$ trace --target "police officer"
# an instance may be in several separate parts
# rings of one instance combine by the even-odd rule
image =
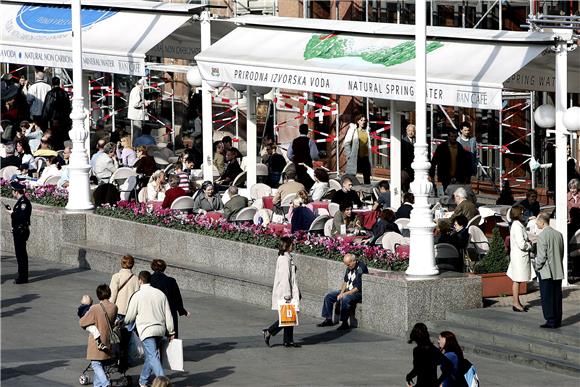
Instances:
[[[12,210],[8,205],[7,210],[11,213],[12,227],[15,251],[18,265],[18,276],[14,281],[15,284],[23,284],[28,282],[28,257],[26,248],[26,244],[30,234],[29,230],[32,207],[30,202],[24,194],[25,190],[25,186],[16,181],[10,183],[12,190],[13,197],[17,200]]]

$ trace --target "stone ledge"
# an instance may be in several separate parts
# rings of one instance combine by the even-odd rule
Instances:
[[[276,250],[162,227],[148,225],[92,214],[67,213],[64,209],[33,205],[32,230],[28,245],[30,256],[76,265],[87,265],[92,268],[111,273],[118,270],[120,254],[130,253],[139,257],[138,269],[149,269],[150,257],[162,258],[168,262],[171,272],[184,288],[264,306],[269,308],[271,304],[271,285],[275,270]],[[417,321],[442,320],[448,312],[482,307],[480,276],[450,274],[424,279],[407,278],[404,273],[372,269],[370,274],[364,276],[363,299],[365,314],[361,305],[356,309],[361,327],[397,336],[404,336]],[[341,285],[344,268],[343,263],[315,257],[297,254],[295,258],[298,266],[299,283],[304,284],[303,313],[319,317],[324,293]],[[2,229],[2,245],[13,250],[11,233]],[[115,252],[107,252],[105,246],[110,245],[111,239],[115,239]],[[4,210],[2,217],[3,223],[11,221]]]

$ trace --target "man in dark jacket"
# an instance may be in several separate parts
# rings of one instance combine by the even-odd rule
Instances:
[[[238,194],[238,187],[234,186],[230,186],[228,189],[230,200],[225,203],[224,208],[224,216],[226,220],[230,221],[234,220],[237,214],[244,208],[248,208],[248,199],[245,197]]]
[[[162,291],[167,298],[173,319],[175,338],[178,338],[178,314],[181,316],[185,316],[189,317],[190,313],[184,308],[181,294],[179,288],[175,279],[164,274],[167,265],[164,260],[158,259],[154,259],[151,264],[151,268],[153,272],[150,283],[151,286]]]
[[[60,87],[60,79],[57,77],[53,77],[51,83],[53,88],[47,94],[44,101],[42,112],[42,120],[47,123],[52,132],[52,137],[51,137],[53,148],[57,150],[63,149],[63,144],[66,139],[68,139],[68,132],[71,126],[71,121],[70,117],[71,111],[71,105],[69,97],[66,91]]]
[[[25,186],[17,182],[10,182],[12,190],[13,197],[17,200],[13,208],[6,205],[6,208],[11,216],[15,254],[17,259],[18,269],[18,276],[14,281],[15,284],[24,284],[28,282],[28,258],[26,244],[30,234],[30,222],[32,207],[30,202],[25,195]]]
[[[301,183],[309,190],[314,183],[311,177],[308,175],[306,166],[311,167],[313,166],[313,160],[319,160],[319,153],[315,142],[311,139],[308,136],[309,129],[307,124],[301,124],[299,127],[299,137],[295,138],[288,149],[288,158],[296,165],[297,173],[297,181]]]
[[[231,148],[226,151],[226,166],[224,172],[216,182],[216,184],[227,186],[234,181],[237,176],[243,171],[240,166],[236,158],[235,148]]]
[[[431,163],[431,167],[429,175],[433,179],[435,175],[435,170],[437,167],[437,176],[440,183],[441,181],[444,191],[450,183],[469,183],[471,168],[471,160],[470,156],[457,141],[458,133],[454,130],[448,131],[448,140],[442,143],[437,147]]]

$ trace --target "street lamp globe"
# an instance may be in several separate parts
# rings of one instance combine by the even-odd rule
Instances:
[[[201,75],[197,66],[193,66],[187,71],[186,75],[186,79],[189,85],[193,87],[200,87],[202,84],[202,79]]]
[[[225,83],[221,81],[217,81],[209,80],[207,82],[209,86],[215,89],[222,87],[226,84]]]
[[[543,104],[536,109],[534,113],[534,118],[535,122],[539,127],[546,128],[551,128],[555,126],[555,106],[548,104]]]
[[[576,132],[580,131],[580,107],[575,106],[568,109],[565,113],[563,117],[563,122],[568,131],[572,132]]]

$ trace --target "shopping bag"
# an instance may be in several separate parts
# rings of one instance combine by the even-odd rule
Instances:
[[[297,314],[296,305],[291,303],[279,302],[278,308],[279,322],[279,327],[287,327],[298,326],[298,318]]]
[[[135,331],[131,331],[131,336],[129,341],[128,350],[127,357],[128,355],[128,361],[131,366],[135,366],[141,364],[144,358],[144,348],[143,344],[141,340],[138,336]]]
[[[163,342],[162,359],[164,368],[177,371],[183,371],[183,349],[182,340],[178,339],[174,339],[170,341],[166,340]]]

